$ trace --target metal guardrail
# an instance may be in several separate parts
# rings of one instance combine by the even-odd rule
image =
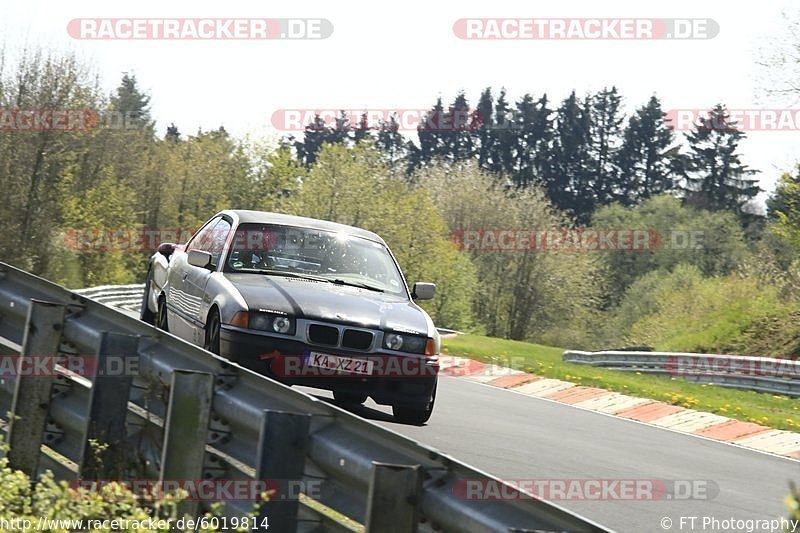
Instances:
[[[696,382],[713,384],[725,387],[798,397],[800,393],[800,360],[731,355],[638,351],[564,351],[563,361],[617,370],[675,377]]]
[[[34,476],[50,468],[59,479],[105,479],[121,468],[120,456],[132,460],[148,479],[278,480],[316,487],[313,502],[297,494],[267,502],[260,511],[275,531],[340,531],[346,529],[318,504],[366,525],[367,531],[606,531],[602,527],[554,504],[536,499],[466,499],[457,488],[470,480],[515,491],[502,482],[443,453],[356,416],[340,408],[252,372],[88,298],[0,262],[0,354],[32,356],[58,353],[61,359],[55,376],[4,375],[0,381],[0,413],[12,413],[7,425],[10,465]],[[94,375],[87,378],[68,371],[72,359],[88,358],[97,368],[122,355],[137,370],[126,375]],[[226,500],[222,514],[241,517],[252,510],[252,501]],[[88,443],[91,439],[112,444],[98,462]],[[197,513],[197,503],[187,502],[183,511]]]

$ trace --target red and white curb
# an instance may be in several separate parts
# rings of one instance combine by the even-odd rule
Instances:
[[[446,355],[440,357],[441,373],[489,385],[512,390],[518,393],[551,400],[598,412],[647,423],[672,430],[734,444],[760,451],[792,458],[800,459],[800,433],[775,429],[714,414],[685,408],[656,400],[631,396],[598,388],[582,386],[568,381],[546,378],[517,370],[484,363],[466,358]]]

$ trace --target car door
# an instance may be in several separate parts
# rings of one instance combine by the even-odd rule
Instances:
[[[194,341],[196,328],[195,324],[197,313],[193,308],[198,307],[198,302],[193,301],[189,288],[188,279],[192,273],[192,269],[198,268],[188,264],[187,257],[189,249],[202,249],[211,238],[211,233],[222,217],[215,217],[207,223],[190,239],[184,250],[175,252],[170,264],[168,279],[167,303],[168,309],[169,328],[172,333],[188,341]]]
[[[216,223],[203,241],[198,243],[197,249],[209,252],[212,257],[212,268],[204,268],[188,265],[185,281],[185,288],[187,299],[190,304],[192,339],[194,343],[202,346],[204,342],[204,332],[206,316],[210,305],[215,296],[207,294],[206,289],[210,276],[219,269],[225,245],[231,233],[232,223],[223,216]]]

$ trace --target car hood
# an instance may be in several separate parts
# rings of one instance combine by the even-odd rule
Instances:
[[[413,302],[400,296],[330,283],[296,278],[245,273],[224,275],[241,294],[251,310],[275,311],[292,315],[299,318],[314,319],[364,327],[417,333],[430,336],[434,335],[433,325],[426,313]]]

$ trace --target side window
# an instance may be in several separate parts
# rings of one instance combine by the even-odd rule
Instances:
[[[203,249],[211,253],[213,259],[213,264],[218,265],[222,254],[223,249],[232,228],[231,224],[226,219],[221,219],[214,227],[208,240],[208,247]]]
[[[190,249],[195,249],[208,251],[208,243],[213,233],[214,228],[221,219],[221,217],[216,217],[207,223],[194,237],[187,245],[187,251]]]

